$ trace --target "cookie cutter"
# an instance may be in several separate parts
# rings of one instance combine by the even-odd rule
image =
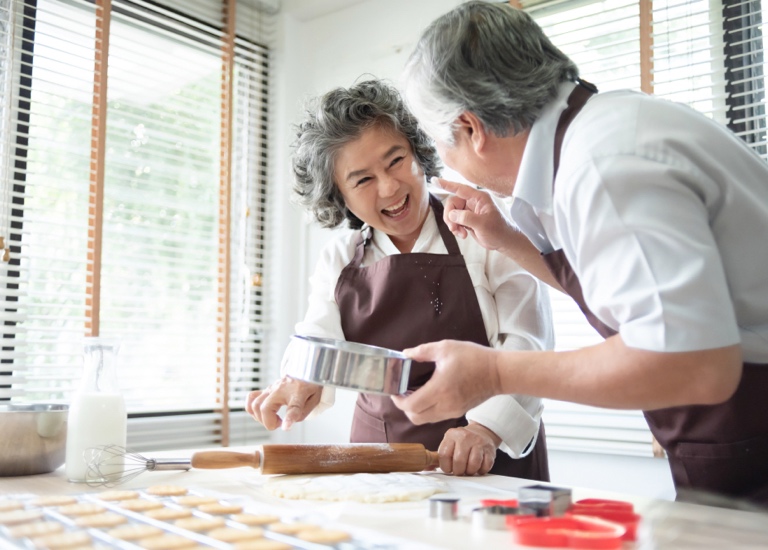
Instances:
[[[568,511],[572,504],[571,497],[572,493],[570,489],[543,485],[535,485],[531,486],[521,487],[518,491],[518,500],[520,506],[536,510],[537,516],[562,516]]]
[[[593,517],[572,515],[574,516],[558,517],[518,518],[510,515],[507,519],[507,526],[512,533],[514,543],[525,546],[569,548],[610,550],[620,550],[623,545],[623,537],[626,531],[623,525]]]
[[[458,519],[458,507],[459,497],[456,497],[440,495],[431,497],[429,503],[429,517],[444,520],[448,520],[452,521]]]
[[[634,512],[634,507],[630,502],[608,499],[583,499],[575,502],[569,510],[567,516],[573,515],[592,516],[623,525],[626,530],[622,540],[631,541],[637,540],[637,530],[642,516]]]
[[[513,506],[491,505],[473,509],[471,515],[473,527],[488,530],[503,530],[507,529],[507,518],[513,516],[517,518],[533,518],[537,515],[535,510],[528,508]]]

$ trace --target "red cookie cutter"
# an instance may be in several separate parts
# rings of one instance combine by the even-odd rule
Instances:
[[[516,499],[498,500],[500,499],[482,499],[480,502],[483,507],[495,506],[512,507],[519,507],[518,500]]]
[[[626,531],[623,525],[594,517],[574,515],[560,517],[524,518],[507,517],[507,526],[513,534],[514,542],[521,545],[528,546],[607,550],[618,550],[622,548],[622,539]]]
[[[575,502],[566,514],[568,516],[573,515],[590,516],[621,524],[625,527],[626,531],[622,540],[635,541],[637,537],[637,530],[641,517],[635,513],[633,505],[629,502],[604,499],[584,499]]]

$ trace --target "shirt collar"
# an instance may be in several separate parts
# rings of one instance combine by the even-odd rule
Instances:
[[[532,126],[529,134],[512,196],[514,200],[525,201],[538,212],[552,214],[552,203],[554,148],[554,136],[560,116],[567,106],[568,97],[576,85],[572,82],[564,82],[559,85],[558,95],[543,108],[539,117]]]

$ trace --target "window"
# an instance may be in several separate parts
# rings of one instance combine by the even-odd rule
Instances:
[[[140,449],[177,448],[241,441],[244,436],[231,422],[242,415],[244,393],[260,385],[266,313],[263,291],[268,163],[271,10],[269,3],[222,1],[174,2],[63,0],[0,0],[0,77],[3,89],[0,148],[0,234],[4,239],[5,262],[0,266],[3,331],[0,379],[0,399],[20,401],[67,401],[80,376],[82,337],[96,334],[121,339],[119,374],[129,413],[129,445]],[[256,423],[249,422],[250,435],[261,436]]]
[[[633,88],[687,104],[729,127],[766,159],[765,66],[763,37],[766,27],[761,15],[768,0],[715,2],[706,0],[567,0],[558,2],[523,0],[522,5],[537,21],[554,43],[576,62],[583,78],[596,84],[601,91],[623,88]],[[545,411],[548,445],[554,449],[652,456],[651,435],[640,412],[608,410],[548,400]],[[588,346],[601,340],[569,297],[552,291],[557,350],[565,350]]]

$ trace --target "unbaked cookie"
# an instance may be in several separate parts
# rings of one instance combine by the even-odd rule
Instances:
[[[351,538],[350,534],[341,530],[317,529],[311,529],[309,530],[300,531],[296,534],[297,538],[310,542],[321,544],[337,544],[343,542],[349,541]]]
[[[186,495],[184,496],[175,497],[174,501],[181,505],[194,507],[204,504],[218,503],[219,499],[215,497],[210,496],[194,495]]]
[[[263,530],[258,528],[241,529],[230,527],[222,527],[220,528],[214,529],[206,533],[207,536],[223,542],[232,543],[245,540],[258,539],[263,536]]]
[[[259,526],[273,523],[277,523],[281,520],[278,516],[269,514],[261,514],[243,513],[241,514],[235,514],[231,516],[231,519],[236,522],[251,526]]]
[[[56,533],[33,538],[32,543],[36,548],[53,550],[58,549],[69,548],[86,545],[91,542],[91,536],[85,531],[72,531],[63,533]]]
[[[268,525],[269,529],[274,532],[289,535],[294,535],[299,532],[309,530],[316,530],[321,528],[319,526],[314,524],[297,522],[293,523],[273,523]]]
[[[112,490],[110,491],[104,491],[95,495],[98,499],[106,501],[117,501],[135,499],[140,495],[137,491],[127,490]]]
[[[127,522],[127,519],[122,515],[112,512],[104,512],[106,513],[95,514],[91,514],[79,517],[75,520],[75,524],[81,527],[96,527],[100,528],[105,527],[114,527]]]
[[[54,521],[39,521],[25,524],[10,528],[8,532],[11,538],[28,538],[46,535],[63,531],[65,527],[61,523]]]
[[[92,514],[102,513],[106,511],[104,507],[95,503],[88,503],[84,502],[82,503],[78,503],[59,506],[58,511],[64,515],[71,516],[80,516]]]
[[[235,514],[241,513],[243,509],[242,506],[234,505],[230,504],[216,503],[212,503],[210,504],[203,504],[197,507],[200,511],[205,513],[214,515]]]
[[[42,517],[43,513],[39,510],[27,510],[19,509],[0,513],[0,525],[15,525],[25,523],[36,520]]]
[[[11,499],[0,499],[0,512],[4,512],[22,509],[25,506],[19,501]]]
[[[189,547],[198,545],[196,541],[187,538],[180,535],[168,534],[163,534],[140,539],[137,542],[138,545],[148,550],[172,550]]]
[[[190,517],[177,520],[174,524],[178,527],[186,530],[201,532],[224,526],[226,521],[220,517],[210,518]]]
[[[118,502],[121,507],[134,512],[143,512],[164,507],[163,502],[139,498],[137,499],[131,499]]]
[[[293,546],[281,542],[268,539],[257,539],[255,540],[242,541],[234,544],[234,550],[291,550]]]
[[[41,496],[33,500],[31,503],[36,506],[46,507],[49,506],[59,506],[63,505],[76,503],[78,501],[75,497],[64,495],[49,495],[47,496]]]
[[[133,524],[123,526],[110,530],[107,534],[112,537],[123,540],[136,540],[162,534],[162,530],[157,527],[145,524]]]
[[[145,512],[144,515],[151,518],[163,521],[175,520],[192,516],[192,511],[188,509],[183,509],[165,507],[151,510]]]
[[[180,486],[170,485],[157,485],[148,487],[145,491],[149,494],[159,496],[179,496],[188,494],[188,489],[184,487]]]

